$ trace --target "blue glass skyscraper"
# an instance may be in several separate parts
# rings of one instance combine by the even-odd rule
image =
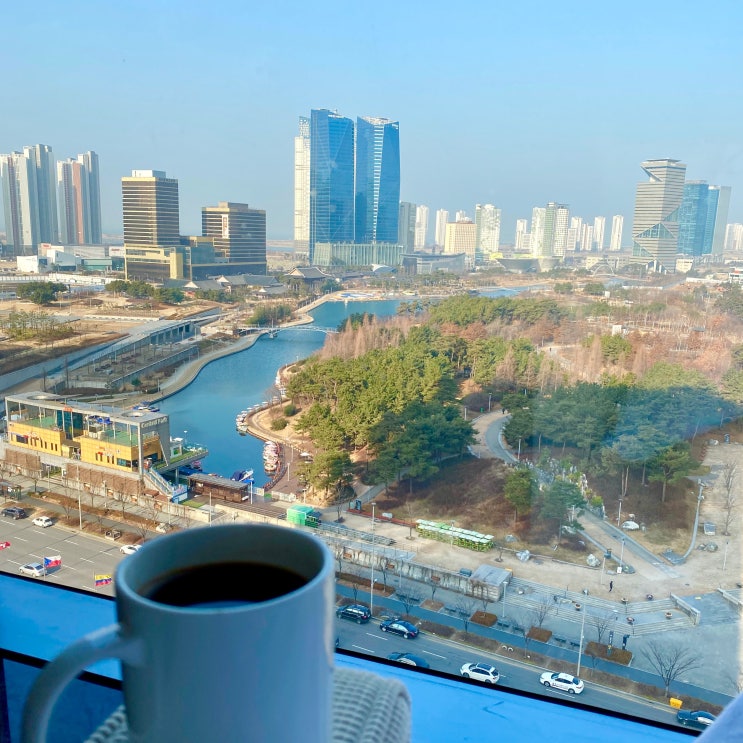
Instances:
[[[311,110],[310,125],[310,223],[309,262],[314,263],[314,247],[317,242],[354,242],[354,121],[329,110]]]
[[[400,188],[400,166],[399,123],[382,118],[358,117],[357,123],[356,179],[355,196],[355,242],[360,243],[383,242],[396,243],[398,239]]]
[[[678,223],[678,252],[685,255],[698,256],[708,253],[711,246],[711,233],[708,247],[705,251],[706,236],[708,217],[708,203],[709,185],[704,181],[688,181],[684,184],[683,197],[679,212]],[[714,212],[712,216],[714,228]]]

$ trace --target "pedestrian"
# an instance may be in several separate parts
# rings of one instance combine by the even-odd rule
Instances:
[[[610,580],[609,583],[609,592],[612,592],[613,588],[613,580]]]

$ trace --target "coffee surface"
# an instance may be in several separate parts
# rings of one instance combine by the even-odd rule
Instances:
[[[225,562],[190,567],[164,574],[143,587],[139,594],[153,601],[171,606],[215,608],[232,607],[266,601],[291,593],[307,583],[306,578],[288,569],[267,564],[251,562]]]

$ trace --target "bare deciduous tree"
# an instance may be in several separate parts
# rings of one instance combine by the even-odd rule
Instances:
[[[541,598],[541,599],[537,605],[531,609],[530,613],[533,625],[539,628],[541,628],[546,619],[555,609],[555,604],[552,598],[546,596]]]
[[[410,614],[414,605],[420,602],[422,594],[417,585],[409,581],[405,581],[401,586],[397,594],[398,599],[403,605],[406,614]]]
[[[612,612],[605,612],[600,614],[595,614],[589,615],[589,622],[596,630],[598,643],[602,643],[604,634],[606,633],[610,625],[615,619],[616,615]]]
[[[474,600],[462,595],[457,598],[454,605],[461,620],[462,620],[465,633],[468,633],[469,624],[476,605]]]
[[[664,685],[666,697],[668,697],[670,685],[684,672],[695,669],[701,665],[700,656],[691,649],[678,645],[666,644],[656,640],[649,640],[644,648],[643,653],[648,662],[656,673],[661,677]]]
[[[729,530],[738,507],[738,498],[735,490],[737,475],[737,464],[733,463],[724,463],[722,470],[722,475],[721,480],[723,488],[723,501],[722,505],[723,513],[723,532],[725,536],[730,536]]]

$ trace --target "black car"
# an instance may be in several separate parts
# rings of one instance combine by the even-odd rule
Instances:
[[[26,511],[22,508],[18,507],[7,507],[2,510],[2,516],[15,519],[19,519],[27,517]]]
[[[417,627],[409,622],[401,619],[392,619],[381,622],[380,626],[380,630],[384,632],[391,632],[403,636],[405,639],[418,637],[419,631]]]
[[[396,652],[389,655],[388,659],[404,664],[424,668],[430,668],[429,663],[424,659],[411,653],[401,652]]]
[[[352,620],[360,624],[368,622],[371,617],[371,612],[369,608],[360,604],[351,604],[337,608],[336,613],[337,617]]]
[[[689,711],[683,710],[679,710],[677,714],[677,721],[682,725],[702,730],[706,729],[715,721],[716,717],[711,713],[701,710]]]

